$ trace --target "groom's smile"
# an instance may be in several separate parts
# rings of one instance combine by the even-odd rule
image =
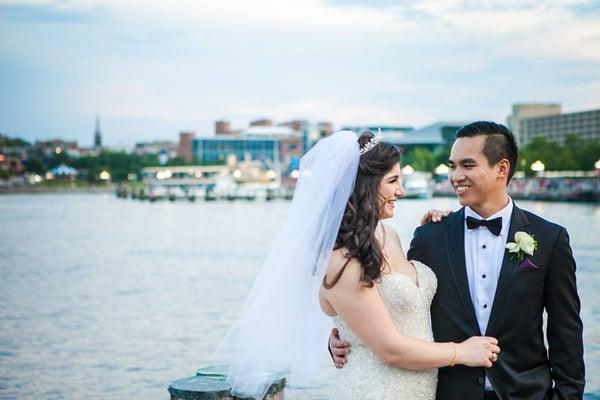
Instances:
[[[454,189],[456,193],[460,196],[464,194],[471,186],[467,185],[454,185]]]

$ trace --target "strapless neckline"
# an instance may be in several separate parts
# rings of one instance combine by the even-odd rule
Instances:
[[[421,278],[419,268],[413,261],[409,261],[410,263],[413,267],[415,271],[416,282],[408,275],[402,272],[398,271],[394,271],[392,270],[388,272],[382,273],[382,280],[384,276],[398,276],[398,275],[402,276],[407,280],[417,289],[421,289]]]

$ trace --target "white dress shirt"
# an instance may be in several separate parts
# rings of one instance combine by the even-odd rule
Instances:
[[[485,335],[490,315],[504,256],[513,208],[513,200],[509,198],[508,204],[502,209],[488,218],[483,218],[470,208],[465,206],[465,229],[464,244],[466,268],[470,293],[475,313],[481,334]],[[490,232],[487,227],[480,227],[470,230],[466,225],[466,220],[468,216],[479,219],[491,220],[500,217],[502,218],[502,228],[499,236],[497,236]],[[489,381],[486,377],[485,390],[493,390]]]

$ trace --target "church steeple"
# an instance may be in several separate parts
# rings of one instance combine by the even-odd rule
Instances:
[[[94,139],[94,148],[99,149],[102,147],[102,140],[101,136],[100,125],[99,117],[100,116],[96,115],[96,123]]]

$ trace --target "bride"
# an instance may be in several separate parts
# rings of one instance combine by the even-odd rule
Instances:
[[[307,387],[318,372],[323,353],[326,348],[332,318],[343,339],[351,343],[353,351],[347,366],[339,370],[330,387],[330,399],[411,398],[434,399],[438,367],[458,365],[491,367],[491,360],[500,351],[495,338],[473,337],[461,343],[435,343],[432,336],[429,309],[437,284],[436,277],[427,266],[405,258],[398,236],[392,229],[381,224],[380,220],[393,216],[396,199],[402,195],[399,151],[368,131],[359,136],[349,131],[341,131],[319,141],[301,160],[299,177],[288,216],[280,233],[262,267],[246,302],[241,317],[220,345],[213,357],[213,363],[229,365],[228,381],[235,396],[261,399],[275,380],[286,374],[291,386]]]

